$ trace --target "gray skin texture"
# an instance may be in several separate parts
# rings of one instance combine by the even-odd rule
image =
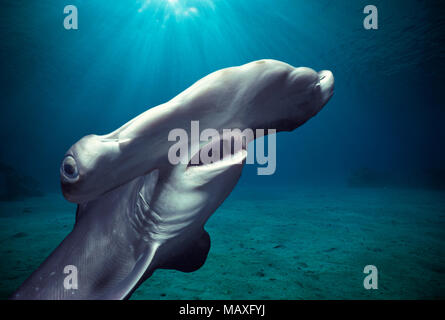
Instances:
[[[167,157],[169,149],[174,142],[167,141],[168,134],[172,129],[181,128],[190,131],[190,121],[199,120],[200,130],[212,128],[220,132],[224,129],[274,129],[278,131],[291,131],[304,123],[319,112],[333,94],[334,79],[330,71],[316,72],[308,68],[295,68],[283,62],[272,60],[260,60],[241,66],[219,70],[203,78],[168,102],[148,110],[108,135],[91,135],[84,137],[68,150],[60,168],[62,191],[67,200],[78,203],[75,226],[69,235],[11,297],[11,299],[125,299],[157,269],[162,268],[191,272],[203,266],[210,247],[210,238],[204,230],[205,223],[226,198],[238,182],[246,156],[246,144],[214,163],[191,166],[186,162],[192,158],[188,156],[184,164],[171,165]],[[63,271],[68,264],[78,268],[78,289],[65,289],[63,282],[67,275]],[[204,150],[207,146],[194,146],[190,143],[189,147]],[[232,143],[224,138],[213,143]],[[242,140],[242,136],[234,135],[234,139]]]

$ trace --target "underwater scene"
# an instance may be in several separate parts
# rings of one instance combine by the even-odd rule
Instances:
[[[441,1],[391,0],[356,1],[250,0],[46,0],[38,1],[6,0],[1,2],[0,57],[1,105],[0,134],[0,299],[133,299],[138,300],[205,299],[445,299],[445,107],[442,90],[445,79],[445,10]],[[211,164],[192,163],[192,150],[185,163],[171,163],[170,135],[175,129],[193,132],[195,120],[204,128],[256,129],[248,145],[230,152],[244,164],[236,164],[224,157]],[[263,137],[257,129],[274,129],[278,132]],[[66,287],[66,277],[74,274],[79,276]],[[124,219],[136,211],[136,218],[130,222]],[[185,144],[193,149],[193,138]]]

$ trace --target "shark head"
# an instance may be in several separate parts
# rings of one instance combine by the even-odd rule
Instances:
[[[306,67],[296,68],[284,62],[273,60],[260,60],[240,66],[219,70],[201,79],[167,103],[148,110],[108,135],[90,135],[83,138],[70,148],[65,156],[60,169],[62,192],[69,201],[80,203],[92,200],[103,194],[155,169],[169,165],[166,155],[172,143],[168,141],[169,131],[176,128],[190,128],[190,121],[199,120],[202,128],[212,128],[220,132],[224,129],[273,129],[277,131],[291,131],[304,123],[319,112],[332,96],[334,88],[334,78],[331,72],[326,70],[318,72]]]

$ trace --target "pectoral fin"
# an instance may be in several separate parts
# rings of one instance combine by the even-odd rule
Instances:
[[[208,233],[203,229],[201,234],[199,238],[195,241],[179,252],[174,252],[174,254],[168,257],[165,261],[159,268],[166,269],[174,269],[183,272],[192,272],[197,270],[202,267],[206,260],[208,253],[210,249],[210,237]]]

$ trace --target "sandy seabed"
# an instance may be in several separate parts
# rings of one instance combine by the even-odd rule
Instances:
[[[210,219],[206,226],[213,242],[205,265],[196,272],[186,273],[170,270],[158,270],[133,294],[132,299],[445,299],[445,192],[415,189],[396,189],[308,188],[285,186],[272,189],[257,189],[240,185]],[[14,202],[0,202],[0,298],[5,299],[30,275],[70,231],[74,223],[75,205],[67,203],[60,194],[49,194],[43,197]],[[363,286],[365,265],[375,265],[378,269],[378,290],[365,290]]]

